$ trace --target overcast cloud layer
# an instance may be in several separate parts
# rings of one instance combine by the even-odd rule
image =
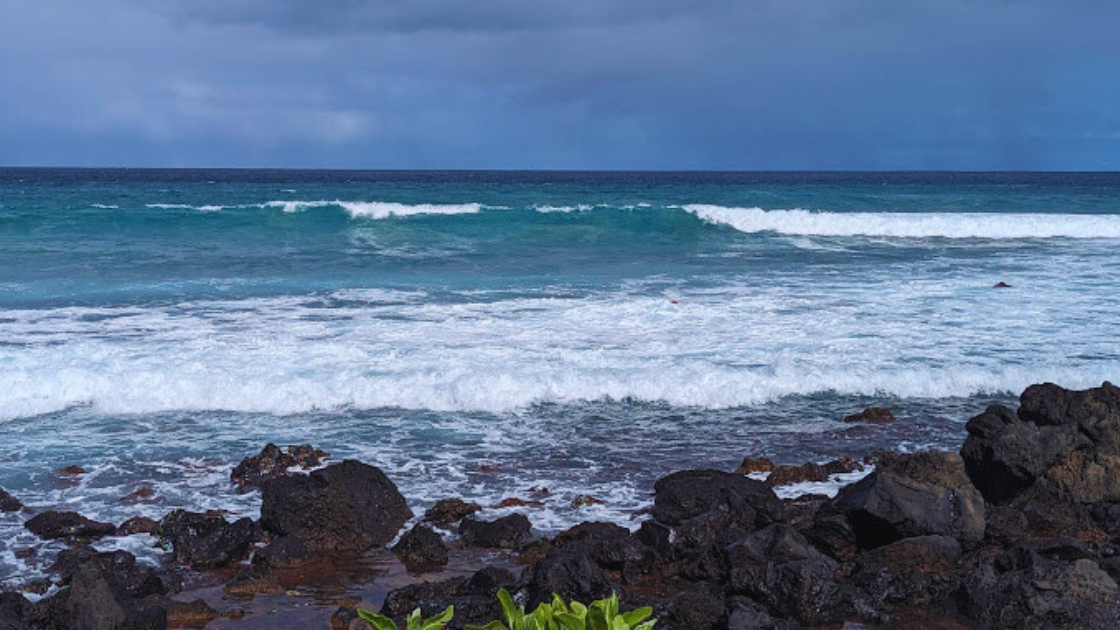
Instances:
[[[1107,0],[547,0],[162,0],[0,0],[0,165],[333,167],[357,168],[786,169],[1120,169],[1120,3]]]

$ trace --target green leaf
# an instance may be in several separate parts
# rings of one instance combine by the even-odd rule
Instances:
[[[585,619],[588,613],[588,607],[577,601],[572,601],[570,604],[570,609],[571,613],[578,617],[582,620]]]
[[[604,612],[601,606],[595,606],[600,602],[596,602],[588,611],[586,622],[586,627],[592,630],[610,630],[608,622]]]
[[[454,614],[454,606],[448,606],[443,612],[423,622],[420,630],[441,630],[446,624],[450,622]]]
[[[554,613],[566,613],[570,611],[567,606],[559,595],[553,592],[551,606]]]
[[[650,620],[636,627],[634,630],[652,630],[655,624],[656,624],[656,620]]]
[[[372,625],[375,630],[397,630],[396,624],[389,618],[385,616],[362,609],[357,609],[358,616]]]
[[[507,622],[511,629],[515,628],[519,619],[524,613],[515,606],[511,596],[504,588],[498,590],[498,597]]]
[[[585,621],[582,617],[569,613],[565,613],[556,614],[556,619],[563,630],[586,630]]]
[[[613,592],[607,603],[607,619],[612,620],[619,615],[619,601],[616,593]]]
[[[499,621],[492,621],[483,626],[471,625],[466,625],[464,630],[507,630],[506,626]]]
[[[621,617],[629,627],[634,627],[652,615],[653,611],[651,607],[644,607],[622,614]]]

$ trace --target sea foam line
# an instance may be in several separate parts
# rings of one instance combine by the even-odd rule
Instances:
[[[781,234],[803,236],[929,238],[1021,239],[1034,238],[1120,238],[1120,215],[993,213],[853,213],[819,212],[800,209],[784,210],[765,210],[760,208],[732,207],[703,204],[688,204],[683,209],[710,223],[728,226],[745,233],[771,232]]]

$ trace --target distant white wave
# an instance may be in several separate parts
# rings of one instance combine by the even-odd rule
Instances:
[[[229,206],[217,205],[200,205],[182,204],[152,203],[150,204],[146,204],[146,207],[157,209],[188,209],[204,211],[221,211]]]
[[[778,210],[698,204],[683,205],[683,209],[708,222],[728,226],[745,233],[771,232],[780,234],[801,236],[931,238],[1024,239],[1031,238],[1120,238],[1120,215],[952,213],[855,213],[820,212],[799,209]]]
[[[555,205],[540,204],[532,206],[537,212],[546,213],[568,213],[578,211],[582,212],[589,211],[595,208],[595,206],[587,204],[569,205]]]
[[[119,205],[109,204],[94,203],[90,205],[95,208],[102,209],[118,209]]]
[[[329,201],[325,200],[311,201],[294,200],[296,201],[269,201],[259,207],[280,208],[285,212],[299,212],[311,208],[335,206],[343,208],[353,218],[363,218],[380,219],[418,215],[452,215],[477,213],[483,208],[482,204],[476,203],[454,204],[406,204],[393,202],[371,201],[345,201],[339,200]]]

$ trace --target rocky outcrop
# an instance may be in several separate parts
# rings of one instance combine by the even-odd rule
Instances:
[[[727,544],[740,540],[751,532],[782,519],[782,504],[773,491],[762,482],[736,474],[713,470],[690,470],[674,473],[657,481],[654,485],[655,495],[652,515],[658,522],[673,528],[677,545],[694,548],[710,544]]]
[[[74,512],[61,512],[53,510],[47,510],[31,518],[24,524],[25,528],[41,538],[48,539],[60,539],[75,543],[85,542],[113,534],[117,528],[111,524],[94,521]]]
[[[476,503],[468,502],[455,498],[439,500],[425,512],[423,520],[439,527],[446,527],[456,524],[464,518],[481,510],[481,506]]]
[[[23,509],[22,503],[2,489],[0,489],[0,512],[14,512]]]
[[[963,462],[957,454],[932,451],[899,456],[896,460],[883,463],[867,477],[842,489],[831,503],[829,509],[845,517],[859,548],[868,549],[891,543],[904,538],[929,535],[941,535],[953,537],[967,544],[975,544],[983,538],[985,526],[985,507],[983,498],[965,473]]]
[[[175,510],[161,520],[159,531],[161,538],[168,542],[177,562],[198,569],[221,567],[247,558],[252,544],[259,538],[257,526],[250,518],[243,518],[231,523],[219,516],[180,510]]]
[[[469,517],[462,520],[459,527],[460,541],[464,547],[470,547],[516,549],[528,541],[530,536],[531,524],[527,517],[521,514],[514,514],[491,521],[483,521]]]
[[[448,564],[448,550],[441,537],[430,528],[421,524],[417,524],[403,536],[400,540],[392,549],[410,573],[416,574],[440,570]]]
[[[267,531],[279,535],[291,535],[300,538],[311,551],[359,552],[389,543],[412,514],[405,500],[391,480],[380,469],[352,460],[346,461],[302,475],[280,477],[268,480],[262,486],[261,526]]]
[[[23,619],[30,628],[108,630],[114,629],[161,630],[168,625],[162,597],[167,589],[152,568],[138,566],[133,556],[125,552],[98,553],[86,548],[64,552],[55,567],[61,574],[64,589],[24,610]]]
[[[843,422],[848,423],[868,423],[875,424],[890,423],[894,421],[894,417],[892,412],[889,408],[875,407],[870,407],[860,412],[848,415],[843,418]]]
[[[420,608],[425,618],[438,614],[448,606],[455,606],[454,628],[468,624],[481,625],[503,617],[496,595],[499,588],[515,589],[517,581],[513,574],[503,569],[485,568],[466,578],[455,578],[439,582],[423,582],[394,590],[387,594],[380,613],[395,620],[403,628],[403,619],[416,608]]]
[[[966,427],[968,436],[961,450],[969,476],[988,501],[995,504],[1005,504],[1017,499],[1083,503],[1120,502],[1120,388],[1105,382],[1101,387],[1082,391],[1069,391],[1052,384],[1030,386],[1021,396],[1021,405],[1017,413],[1005,407],[994,406],[969,421]]]
[[[323,458],[330,455],[324,451],[316,449],[309,445],[290,446],[283,450],[273,444],[267,444],[258,455],[246,458],[234,468],[231,474],[231,481],[240,489],[245,490],[257,487],[266,480],[286,475],[290,468],[309,470],[321,465]]]

